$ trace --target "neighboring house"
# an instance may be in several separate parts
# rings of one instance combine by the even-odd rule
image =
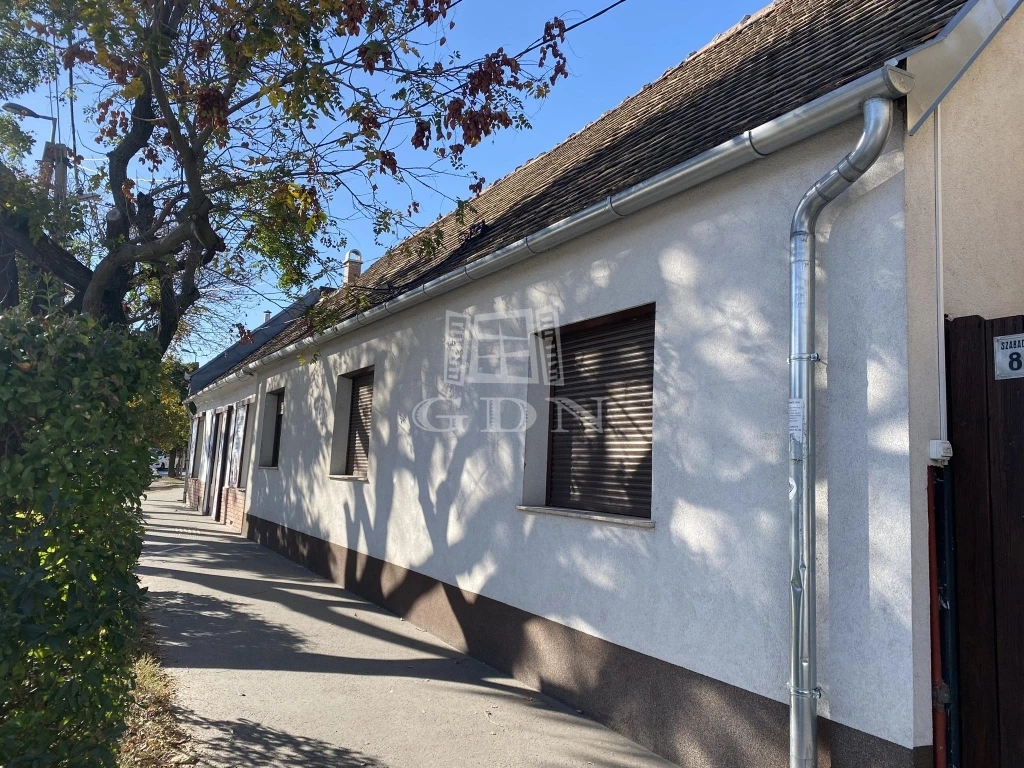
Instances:
[[[813,764],[815,703],[821,766],[1019,766],[1024,749],[1024,516],[1021,512],[1024,379],[1020,379],[1024,302],[1019,276],[1024,227],[1024,16],[1010,0],[780,0],[723,35],[582,131],[482,192],[465,222],[443,218],[444,245],[431,261],[397,248],[320,304],[338,318],[325,333],[303,318],[191,396],[200,416],[191,473],[198,499],[227,438],[221,425],[237,423],[226,488],[245,482],[246,534],[685,766],[784,766],[790,762],[789,709],[794,707],[796,766]],[[805,265],[817,242],[817,271]]]
[[[245,507],[245,488],[248,475],[248,455],[241,450],[251,439],[253,416],[249,413],[248,404],[255,398],[251,397],[213,414],[199,414],[193,421],[188,450],[188,469],[185,488],[185,502],[193,508],[200,509],[240,531]],[[305,319],[308,310],[331,293],[332,288],[322,287],[311,290],[303,297],[274,315],[267,310],[264,323],[197,369],[189,380],[189,394],[191,398],[247,361],[256,358],[262,349],[298,320]],[[199,472],[200,464],[196,457],[201,455],[204,459],[203,470]]]

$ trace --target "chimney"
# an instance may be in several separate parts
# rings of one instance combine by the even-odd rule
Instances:
[[[264,318],[263,323],[265,324],[269,322],[271,317],[271,312],[269,309],[264,311]]]
[[[361,253],[356,249],[351,249],[345,254],[345,258],[343,262],[344,272],[344,280],[345,284],[351,284],[361,273],[362,262]]]

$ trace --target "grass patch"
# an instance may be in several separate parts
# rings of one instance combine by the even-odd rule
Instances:
[[[118,768],[157,768],[176,765],[190,765],[196,762],[188,735],[175,718],[171,705],[174,691],[173,682],[161,666],[152,630],[147,627],[142,634],[133,668],[135,683],[126,723],[127,729],[122,737],[118,759]]]

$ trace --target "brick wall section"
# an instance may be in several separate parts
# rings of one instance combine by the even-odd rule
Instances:
[[[203,482],[198,478],[186,478],[186,499],[185,503],[187,508],[194,509],[198,509],[202,500],[203,486]]]
[[[243,528],[245,509],[246,493],[244,489],[224,487],[221,496],[222,519],[227,527],[237,532],[241,532]]]

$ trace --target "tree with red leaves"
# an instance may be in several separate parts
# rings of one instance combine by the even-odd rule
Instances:
[[[467,198],[484,184],[465,164],[465,151],[501,129],[527,128],[526,105],[544,97],[568,71],[563,45],[568,27],[558,17],[547,22],[539,39],[516,54],[502,48],[466,61],[452,48],[454,0],[10,0],[0,8],[0,43],[10,58],[0,64],[0,98],[9,100],[73,71],[78,99],[108,150],[105,163],[89,182],[103,200],[93,233],[81,202],[56,200],[23,164],[29,142],[7,115],[0,120],[0,243],[0,274],[17,286],[19,269],[54,284],[61,308],[155,333],[163,350],[182,335],[212,273],[242,284],[271,273],[283,288],[301,291],[337,267],[334,255],[345,243],[340,225],[326,212],[329,200],[373,221],[378,236],[401,236],[415,229],[416,191],[444,172],[468,176]],[[144,186],[131,178],[144,169],[159,178]],[[17,301],[17,290],[0,294],[0,307]]]

